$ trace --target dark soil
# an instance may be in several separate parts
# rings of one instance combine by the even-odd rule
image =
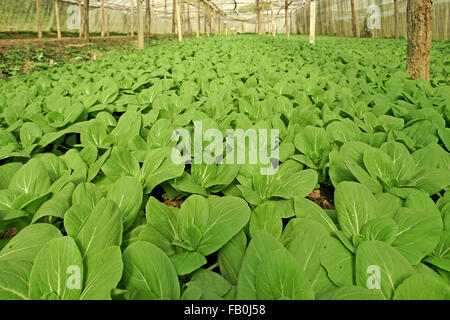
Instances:
[[[14,237],[18,233],[18,229],[14,227],[12,228],[7,230],[1,233],[0,234],[0,239],[9,239]]]
[[[305,197],[312,201],[313,201],[317,204],[322,208],[328,210],[333,210],[335,209],[333,197],[334,191],[332,187],[326,186],[322,186],[318,189],[314,189],[310,194]]]

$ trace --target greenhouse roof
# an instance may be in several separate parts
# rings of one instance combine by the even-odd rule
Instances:
[[[257,0],[210,0],[211,9],[215,7],[219,14],[233,15],[237,17],[242,15],[242,18],[247,18],[256,14],[256,8]],[[105,6],[116,8],[121,8],[129,10],[135,10],[137,0],[104,0]],[[173,0],[149,0],[153,5],[155,14],[171,13]],[[292,12],[308,3],[312,0],[288,0],[288,11]],[[271,1],[274,12],[278,13],[285,8],[285,0],[275,0]],[[208,2],[207,0],[180,0],[184,3],[190,3],[193,5],[198,2],[202,3],[205,8]],[[262,11],[270,10],[270,1],[264,0]],[[101,0],[90,0],[90,6],[101,6]],[[78,3],[78,0],[64,0],[62,1]],[[146,1],[143,1],[144,9]]]

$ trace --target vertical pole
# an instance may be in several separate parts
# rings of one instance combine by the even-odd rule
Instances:
[[[289,27],[290,27],[288,19],[288,0],[285,0],[285,23],[286,35],[287,39],[290,39],[290,32]]]
[[[262,5],[262,32],[265,36],[266,32],[266,28],[265,15],[265,2],[263,2]]]
[[[172,34],[175,34],[177,29],[176,26],[176,0],[171,1],[173,2],[172,15]]]
[[[219,36],[223,35],[222,34],[221,23],[221,14],[219,14],[218,17],[218,28]]]
[[[332,35],[333,34],[332,23],[332,0],[328,0],[328,35]]]
[[[207,29],[207,37],[211,36],[210,35],[211,29],[211,24],[210,7],[210,0],[207,0],[207,26],[208,24]]]
[[[84,0],[84,21],[83,28],[84,36],[84,40],[89,41],[89,0]]]
[[[106,33],[107,37],[110,37],[110,8],[108,5],[106,8]]]
[[[178,39],[180,43],[182,40],[181,22],[180,2],[182,0],[176,0],[176,16],[177,20],[178,34]]]
[[[257,33],[260,34],[261,32],[261,16],[260,18],[261,10],[261,5],[260,1],[262,0],[257,0]]]
[[[198,2],[196,3],[197,11],[196,9],[197,17],[197,22],[196,37],[199,38],[200,38],[200,6]]]
[[[146,20],[145,26],[146,36],[148,37],[150,36],[151,28],[151,19],[152,17],[150,9],[150,0],[146,0],[145,7],[145,22]]]
[[[411,76],[414,79],[421,78],[429,81],[430,52],[432,33],[432,0],[408,0],[407,3],[407,60],[407,67]]]
[[[393,0],[394,4],[394,38],[398,39],[399,35],[398,34],[398,13],[397,0]]]
[[[40,9],[40,1],[38,0],[36,0],[36,8],[37,26],[37,31],[38,39],[42,39],[42,30],[41,26]]]
[[[149,36],[151,33],[152,26],[155,22],[155,18],[156,18],[154,14],[154,0],[151,0],[151,9],[149,25]]]
[[[214,36],[217,36],[216,19],[216,9],[214,5],[213,10],[213,22]]]
[[[130,17],[131,21],[131,35],[133,38],[134,34],[134,2],[135,1],[131,0],[131,8],[130,13],[131,13]]]
[[[104,37],[105,35],[105,19],[104,4],[104,0],[101,0],[101,37]]]
[[[143,50],[144,48],[144,17],[142,11],[142,0],[137,0],[137,14],[138,22],[137,20],[138,28],[138,50]]]
[[[355,13],[354,0],[350,0],[351,2],[351,7],[352,23],[352,33],[354,37],[357,37],[356,20]]]
[[[270,2],[271,19],[272,29],[272,36],[275,37],[276,35],[276,29],[273,11],[273,7],[272,0]]]
[[[303,6],[303,20],[302,22],[303,26],[304,34],[307,34],[307,19],[306,10],[306,6]]]
[[[81,39],[83,35],[83,29],[82,12],[82,5],[81,0],[78,0],[78,10],[79,10],[78,14],[79,32],[79,39]],[[36,0],[38,1],[40,0]]]
[[[59,41],[61,38],[61,31],[60,20],[58,4],[58,0],[54,0],[54,5],[56,21],[57,31],[57,37]]]
[[[315,44],[315,28],[316,12],[315,8],[316,4],[316,2],[317,1],[313,0],[310,3],[310,42],[311,44]]]
[[[192,34],[192,32],[190,18],[190,2],[191,1],[187,0],[187,18],[188,30],[189,34],[193,35]]]

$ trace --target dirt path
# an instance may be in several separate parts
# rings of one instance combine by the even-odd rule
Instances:
[[[46,47],[64,47],[76,45],[89,45],[102,43],[106,45],[115,43],[120,42],[129,42],[134,41],[138,38],[129,36],[120,36],[102,37],[99,36],[95,37],[91,37],[89,42],[87,42],[83,39],[68,37],[63,38],[59,40],[55,38],[35,39],[32,38],[28,39],[0,39],[0,53],[4,53],[14,48],[19,47],[31,47],[31,49]]]

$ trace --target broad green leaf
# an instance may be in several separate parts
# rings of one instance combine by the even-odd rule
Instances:
[[[39,159],[31,159],[18,170],[16,172],[12,178],[9,184],[8,188],[21,191],[26,194],[41,195],[45,194],[48,190],[50,186],[50,181],[49,176],[47,171]]]
[[[118,284],[122,276],[123,266],[122,259],[122,255],[119,247],[115,246],[111,246],[100,251],[91,257],[85,264],[85,272],[83,290],[79,298],[81,300],[111,300],[111,292]]]
[[[418,263],[427,255],[432,252],[438,243],[443,230],[443,225],[440,215],[405,208],[398,211],[394,218],[399,228],[397,233],[396,238],[392,244],[396,249],[404,255],[410,264],[414,265]]]
[[[334,198],[337,213],[337,217],[342,230],[346,235],[350,236],[354,234],[360,234],[361,227],[368,221],[373,218],[375,218],[376,200],[372,193],[363,185],[353,182],[343,182],[336,186]]]
[[[0,300],[28,300],[29,298],[28,294],[29,288],[29,279],[31,271],[32,266],[32,262],[26,261],[5,261],[1,260],[0,263]]]
[[[97,253],[110,246],[120,246],[122,239],[122,220],[118,206],[112,200],[101,199],[92,211],[89,216],[79,230],[79,231],[75,238],[82,254],[83,259],[90,259]]]
[[[239,300],[256,300],[258,297],[256,287],[256,275],[257,269],[261,262],[263,256],[267,253],[269,253],[279,249],[284,249],[282,244],[265,231],[261,230],[256,232],[256,233],[250,242],[247,248],[238,277],[237,288],[237,294],[236,298]]]
[[[50,294],[55,296],[51,299],[55,298],[63,300],[74,300],[79,298],[83,281],[83,264],[81,255],[74,240],[69,237],[63,237],[58,239],[54,239],[46,243],[36,257],[30,276],[30,285],[29,294],[31,299],[48,299]]]
[[[353,285],[355,281],[354,270],[354,266],[355,256],[337,239],[330,236],[324,238],[322,241],[320,253],[320,264],[326,269],[328,277],[338,286],[342,286]]]
[[[120,213],[122,217],[123,227],[124,232],[129,229],[134,221],[141,207],[143,196],[143,191],[142,186],[137,178],[129,176],[123,176],[116,180],[109,190],[107,195],[107,199],[114,201],[117,205]]]
[[[206,256],[218,250],[236,235],[249,221],[251,212],[246,202],[242,199],[231,196],[219,197],[212,196],[208,198],[209,212],[208,220],[206,224],[206,227],[202,233],[202,239],[197,250]]]
[[[434,277],[428,275],[422,274],[416,274],[411,276],[405,280],[396,288],[394,296],[394,300],[450,300],[450,286],[445,280],[439,281]]]
[[[273,236],[278,239],[281,234],[283,225],[282,224],[282,220],[277,211],[277,209],[274,203],[264,203],[256,207],[251,216],[249,228],[250,236],[253,236],[257,230],[264,230]]]
[[[0,261],[11,260],[17,261],[18,260],[33,262],[36,256],[43,246],[49,241],[62,236],[59,230],[54,226],[50,224],[41,223],[30,225],[20,231],[0,252]]]
[[[414,274],[414,270],[405,258],[395,249],[383,242],[377,241],[367,241],[360,244],[356,253],[356,284],[366,288],[370,287],[375,291],[379,291],[385,299],[391,299],[396,289],[405,279]]]
[[[257,268],[255,281],[256,285],[256,294],[259,300],[310,300],[314,299],[314,293],[305,273],[294,257],[285,249],[280,249],[274,251],[268,252],[263,255],[260,263]]]
[[[244,230],[242,230],[236,235],[224,246],[219,250],[218,255],[218,260],[219,266],[221,273],[231,284],[236,285],[238,280],[239,271],[240,271],[245,252],[247,245],[247,239]]]
[[[154,300],[168,299],[175,300],[180,298],[180,286],[175,267],[165,253],[157,247],[147,242],[138,241],[128,246],[123,253],[124,271],[122,281],[126,288],[130,290],[140,290],[139,296]]]

